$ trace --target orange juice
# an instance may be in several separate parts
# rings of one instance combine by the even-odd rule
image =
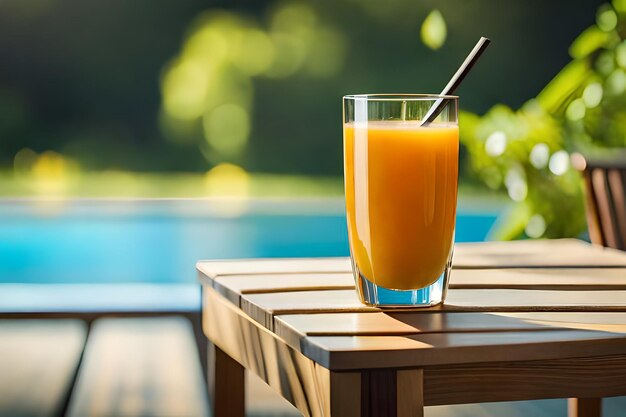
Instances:
[[[422,289],[435,282],[444,271],[452,249],[456,210],[458,167],[458,126],[451,124],[433,124],[421,128],[418,121],[375,121],[362,124],[346,123],[344,127],[344,150],[346,205],[351,255],[362,276],[371,282],[384,288],[400,290]]]

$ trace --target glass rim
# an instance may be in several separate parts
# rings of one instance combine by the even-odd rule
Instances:
[[[431,94],[412,94],[414,93],[404,94],[393,93],[389,94],[375,94],[358,94],[344,95],[343,100],[355,100],[378,101],[434,101],[439,99],[452,100],[458,100],[460,96],[453,95]]]

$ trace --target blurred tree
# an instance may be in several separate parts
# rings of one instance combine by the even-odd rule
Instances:
[[[235,160],[248,172],[340,177],[342,171],[340,110],[342,94],[365,92],[438,92],[477,38],[484,33],[497,40],[461,89],[463,108],[481,115],[496,102],[516,108],[538,92],[569,59],[565,49],[579,32],[593,21],[593,13],[602,0],[528,0],[524,2],[435,0],[416,2],[412,0],[317,0],[244,0],[235,2],[224,0],[150,0],[91,2],[76,0],[1,0],[0,5],[0,171],[13,170],[17,153],[28,148],[40,155],[50,150],[77,162],[82,170],[97,171],[108,170],[174,172],[206,172],[216,161]],[[232,67],[232,77],[222,87],[240,83],[250,96],[220,109],[197,118],[195,123],[176,123],[177,117],[166,121],[162,90],[170,71],[189,56],[183,47],[220,10],[231,18],[234,37],[251,35],[254,45],[249,69],[237,51],[237,39],[227,39],[230,50],[217,73]],[[266,46],[283,51],[291,75],[270,74],[263,70]],[[426,24],[430,36],[443,44],[435,51],[420,41],[421,30],[434,8],[440,11],[447,29],[443,40],[441,24]],[[289,26],[290,18],[274,25],[280,10],[294,10],[298,24],[304,31]],[[216,138],[222,128],[236,123],[233,144]],[[324,37],[328,30],[341,38],[335,51],[345,50],[344,59],[331,58],[335,37]],[[194,76],[194,65],[181,68]],[[175,130],[183,133],[177,140],[170,136]],[[214,139],[208,142],[205,131]]]
[[[612,149],[626,147],[626,0],[614,0],[612,4],[601,5],[596,16],[596,24],[585,30],[572,44],[569,51],[572,59],[539,94],[516,111],[502,105],[495,106],[482,117],[469,113],[463,113],[461,121],[461,138],[468,150],[473,171],[491,189],[505,189],[516,204],[497,230],[496,237],[504,239],[527,237],[554,237],[577,236],[585,230],[581,179],[570,166],[570,153],[578,151],[588,154],[607,153]]]
[[[334,76],[342,69],[346,55],[346,40],[342,33],[330,26],[321,22],[314,9],[305,3],[287,2],[272,8],[268,16],[268,27],[263,27],[257,19],[247,18],[235,13],[220,11],[207,12],[196,19],[179,55],[168,66],[162,80],[163,106],[161,122],[168,137],[173,140],[197,143],[208,161],[214,164],[226,162],[242,164],[250,134],[253,115],[254,87],[253,80],[257,78],[276,80],[302,73],[311,78],[326,78]],[[280,106],[289,106],[289,101],[276,98]]]
[[[341,159],[336,140],[340,137],[338,96],[350,92],[439,91],[473,40],[468,37],[483,34],[483,30],[503,35],[511,32],[511,15],[520,16],[528,9],[503,9],[489,1],[474,5],[471,11],[441,3],[442,12],[407,0],[391,0],[382,7],[378,1],[308,2],[293,0],[269,4],[265,13],[250,15],[242,12],[211,10],[201,15],[192,23],[179,54],[169,63],[162,80],[163,105],[160,119],[163,132],[174,144],[198,146],[211,165],[224,162],[234,163],[252,171],[323,173],[341,173]],[[539,60],[547,42],[541,42],[541,48],[525,51],[513,42],[502,39],[506,46],[489,51],[484,63],[464,86],[463,108],[481,110],[496,91],[509,103],[519,102],[518,84],[508,86],[505,91],[496,87],[510,60],[501,56],[531,54]],[[552,6],[542,6],[543,14],[533,21],[551,21]],[[482,25],[480,29],[471,23],[471,13],[494,27]],[[456,24],[450,41],[445,16]],[[559,13],[581,12],[582,8],[561,8]],[[429,51],[442,48],[445,42],[448,49],[444,55]],[[522,71],[524,83],[533,77],[533,72]],[[565,30],[550,38],[555,41],[566,34]],[[540,68],[548,73],[549,68],[544,65]],[[311,155],[325,155],[317,159]]]

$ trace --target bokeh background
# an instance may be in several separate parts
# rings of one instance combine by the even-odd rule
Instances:
[[[201,297],[194,264],[201,259],[349,256],[343,197],[341,96],[358,93],[439,93],[480,36],[491,37],[492,43],[461,87],[461,125],[460,183],[455,242],[475,242],[493,239],[587,237],[583,181],[571,162],[574,154],[611,159],[626,148],[626,0],[97,0],[0,0],[0,318],[74,317],[95,322],[90,331],[80,322],[76,340],[68,337],[51,320],[37,321],[35,328],[22,322],[2,323],[4,350],[4,392],[26,387],[17,407],[41,406],[35,390],[63,362],[71,376],[81,366],[79,382],[43,384],[55,388],[65,407],[77,400],[76,390],[84,381],[114,394],[106,406],[136,409],[143,399],[148,411],[156,408],[151,381],[174,383],[176,400],[203,387],[194,377],[194,351],[172,354],[173,341],[195,345],[190,325],[185,336],[178,325],[155,315],[181,315],[193,319],[201,360],[207,359],[200,321]],[[429,415],[564,416],[565,399],[516,403],[431,408]],[[283,414],[273,410],[276,404],[264,384],[250,380],[253,415],[295,415],[288,406]],[[623,401],[604,401],[605,415],[624,416]],[[107,379],[81,378],[92,361]],[[174,376],[153,378],[162,369],[177,370]],[[0,415],[26,415],[8,410],[0,400]],[[55,335],[54,344],[40,342],[45,335]],[[146,316],[145,321],[127,321],[126,316]],[[107,400],[107,391],[98,389],[98,398]]]
[[[492,45],[460,89],[462,114],[461,196],[490,204],[496,199],[509,205],[492,237],[501,238],[579,236],[585,231],[581,181],[568,160],[573,152],[592,153],[626,146],[626,1],[582,1],[424,1],[398,0],[240,1],[152,0],[89,2],[70,0],[2,0],[0,8],[0,196],[13,198],[271,196],[342,196],[341,96],[348,93],[439,92],[481,34],[493,39]]]

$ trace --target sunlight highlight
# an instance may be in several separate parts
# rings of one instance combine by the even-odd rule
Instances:
[[[245,170],[238,166],[232,164],[224,163],[216,166],[207,172],[205,176],[205,185],[209,194],[213,196],[234,197],[244,197],[250,195],[250,176]]]

